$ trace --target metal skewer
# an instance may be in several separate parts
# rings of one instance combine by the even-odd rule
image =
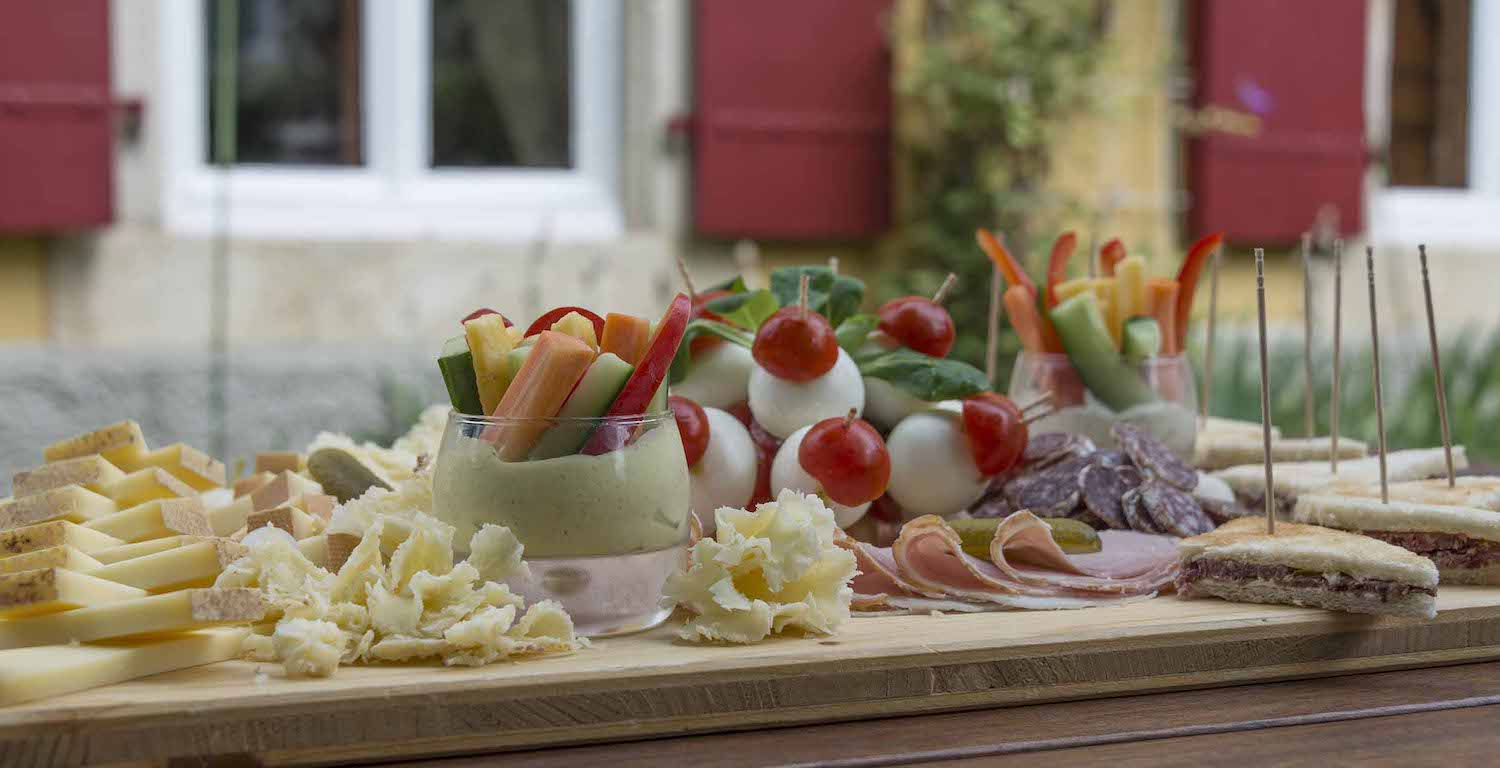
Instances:
[[[1304,339],[1304,435],[1313,438],[1316,434],[1312,360],[1312,303],[1311,280],[1311,234],[1304,231],[1301,241],[1302,248]]]
[[[1452,448],[1444,381],[1440,360],[1440,353],[1435,323],[1432,295],[1428,271],[1425,244],[1418,244],[1428,326],[1430,347],[1435,379],[1435,388],[1447,471],[1448,485],[1451,489],[1457,485],[1452,454]]]
[[[1263,458],[1265,480],[1264,503],[1267,531],[1269,535],[1275,535],[1274,490],[1273,470],[1271,458],[1272,438],[1269,393],[1269,376],[1267,359],[1266,318],[1264,279],[1264,249],[1255,248],[1258,313],[1260,380],[1260,392],[1264,451]]]
[[[1381,380],[1380,345],[1379,341],[1375,281],[1373,262],[1373,246],[1367,246],[1366,251],[1372,343],[1372,358],[1377,422],[1380,478],[1382,504],[1389,503],[1387,469],[1387,450],[1383,414],[1383,400]]]
[[[1217,317],[1219,270],[1221,249],[1215,249],[1210,261],[1210,296],[1204,353],[1202,395],[1199,406],[1201,427],[1206,427],[1209,411],[1213,370],[1213,351]]]
[[[992,264],[992,274],[990,288],[985,359],[985,366],[986,378],[994,386],[997,373],[998,361],[999,324],[1001,299],[1003,285],[1003,278],[997,265]]]
[[[1334,290],[1333,319],[1332,402],[1330,408],[1331,459],[1331,472],[1336,475],[1338,471],[1339,455],[1341,396],[1341,303],[1342,289],[1341,284],[1343,239],[1336,239],[1333,244],[1334,252]]]

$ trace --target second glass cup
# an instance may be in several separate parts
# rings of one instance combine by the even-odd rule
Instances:
[[[1197,407],[1195,375],[1185,355],[1158,356],[1142,360],[1121,374],[1138,376],[1144,385],[1129,389],[1135,401],[1124,407],[1112,407],[1088,388],[1069,357],[1058,353],[1025,353],[1016,359],[1008,394],[1017,403],[1028,403],[1050,392],[1056,409],[1052,414],[1033,423],[1030,431],[1034,434],[1049,432],[1070,432],[1085,435],[1102,448],[1115,445],[1109,429],[1117,421],[1127,421],[1146,429],[1175,453],[1186,460],[1192,459],[1197,433]]]

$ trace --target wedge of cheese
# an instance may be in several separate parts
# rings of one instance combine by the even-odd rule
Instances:
[[[102,493],[112,499],[122,510],[159,499],[195,497],[196,491],[164,470],[156,467],[149,467],[131,473],[104,489]]]
[[[260,620],[265,614],[266,607],[256,588],[225,588],[221,589],[192,589],[0,623],[0,649],[8,649],[132,637],[205,628],[230,624],[246,624]]]
[[[250,494],[253,511],[257,512],[273,509],[287,505],[294,499],[308,493],[322,493],[322,487],[317,483],[293,472],[283,471],[275,476],[267,483]]]
[[[94,519],[86,523],[85,527],[104,533],[126,542],[137,542],[176,535],[211,536],[213,532],[201,503],[196,497],[160,499],[152,500],[114,514]]]
[[[70,693],[156,674],[233,659],[240,655],[242,642],[249,633],[247,628],[236,627],[195,631],[150,641],[123,641],[81,646],[53,645],[0,651],[0,706]]]
[[[249,553],[245,547],[235,542],[219,539],[210,539],[156,553],[97,567],[86,572],[92,576],[153,592],[163,592],[210,585],[229,564]]]
[[[4,574],[48,568],[63,568],[78,572],[87,572],[100,567],[101,563],[87,554],[71,546],[62,545],[35,550],[30,552],[0,559],[0,574]]]
[[[125,473],[100,456],[95,455],[60,461],[15,474],[12,480],[13,493],[19,498],[70,485],[77,485],[97,493],[102,493],[104,488],[124,478]]]
[[[207,516],[213,535],[223,537],[228,536],[245,527],[248,517],[254,512],[252,496],[246,495],[235,499],[233,503],[208,510]]]
[[[226,470],[223,463],[194,448],[183,443],[176,443],[147,453],[141,460],[143,467],[154,467],[164,470],[189,487],[200,492],[223,487],[226,479]]]
[[[67,521],[54,521],[0,531],[0,559],[51,547],[69,546],[86,553],[93,553],[120,546],[126,543],[116,538]]]
[[[97,454],[123,470],[130,472],[140,468],[140,462],[148,451],[140,426],[135,421],[127,420],[87,433],[63,440],[46,447],[43,452],[44,462],[54,462]]]
[[[110,498],[75,485],[50,490],[43,493],[11,500],[0,504],[0,531],[57,520],[78,523],[90,521],[119,511],[119,507]]]
[[[0,618],[13,618],[65,611],[88,606],[143,597],[148,594],[144,590],[59,568],[48,568],[0,575]]]
[[[302,468],[303,456],[298,452],[258,452],[255,456],[255,470],[256,475],[263,474],[275,475],[285,471],[297,472]]]
[[[95,550],[89,553],[95,560],[106,565],[171,550],[181,546],[207,540],[201,536],[175,535],[128,544],[122,543],[116,546]]]
[[[234,498],[246,497],[272,480],[277,474],[269,472],[258,471],[255,474],[236,480],[232,487]]]
[[[320,520],[326,525],[331,520],[332,512],[337,503],[336,497],[320,493],[306,493],[292,501],[292,504],[303,510],[311,516]]]
[[[247,532],[266,526],[273,526],[287,532],[299,540],[317,535],[323,531],[323,522],[295,507],[289,505],[253,513],[247,519],[245,526]]]

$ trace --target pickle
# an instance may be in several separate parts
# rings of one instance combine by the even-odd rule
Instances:
[[[359,497],[373,486],[392,491],[390,486],[348,452],[337,448],[324,448],[312,453],[307,460],[307,470],[323,488],[325,493],[335,496],[340,504]]]
[[[1082,554],[1101,551],[1102,544],[1097,531],[1085,523],[1067,518],[1049,518],[1044,521],[1049,524],[1054,541],[1068,554]],[[988,559],[992,540],[1003,518],[972,518],[949,520],[948,524],[959,534],[964,552]]]

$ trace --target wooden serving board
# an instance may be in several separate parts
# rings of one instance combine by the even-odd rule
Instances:
[[[1076,611],[856,618],[835,638],[780,638],[752,646],[701,646],[675,641],[669,627],[634,636],[603,640],[576,654],[473,669],[411,666],[345,668],[326,680],[284,680],[278,666],[237,661],[178,672],[63,697],[0,709],[0,766],[155,760],[192,755],[253,755],[264,762],[342,761],[499,750],[1054,701],[1500,658],[1500,588],[1444,587],[1440,592],[1440,615],[1433,621],[1350,616],[1316,610],[1166,597],[1132,605]]]

